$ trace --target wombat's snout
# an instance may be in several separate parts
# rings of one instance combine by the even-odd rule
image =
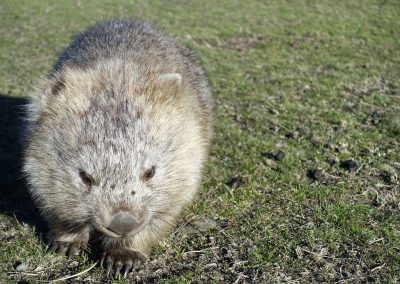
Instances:
[[[137,228],[142,224],[143,218],[137,217],[136,217],[128,212],[119,212],[111,219],[110,223],[107,227],[109,230],[119,235],[126,235],[128,234]]]

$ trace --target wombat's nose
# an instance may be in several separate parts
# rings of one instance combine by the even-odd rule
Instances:
[[[132,215],[127,212],[120,212],[114,216],[109,225],[107,228],[115,233],[119,234],[120,235],[125,235],[130,232],[136,227],[140,224]]]

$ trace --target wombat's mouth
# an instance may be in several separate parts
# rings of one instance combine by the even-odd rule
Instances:
[[[144,226],[148,223],[150,216],[145,208],[135,211],[127,210],[119,210],[107,216],[96,218],[93,221],[95,229],[104,235],[111,238],[125,238],[133,236],[142,230]]]
[[[99,224],[99,226],[96,226],[98,231],[108,237],[113,238],[127,238],[132,237],[141,231],[146,224],[147,223],[144,219],[143,221],[134,225],[126,224],[126,222],[120,222],[123,224],[116,223],[118,224],[113,224],[116,222],[111,222],[108,226],[102,225],[104,224]]]
[[[142,223],[142,224],[138,226],[130,232],[122,234],[114,231],[111,229],[103,225],[98,226],[97,229],[99,232],[108,237],[113,238],[127,238],[131,237],[140,232],[143,227],[144,227],[144,223]]]

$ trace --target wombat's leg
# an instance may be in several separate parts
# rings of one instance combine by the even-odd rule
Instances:
[[[135,268],[137,268],[146,261],[147,257],[146,253],[141,252],[130,248],[127,243],[116,243],[112,242],[112,244],[106,241],[103,241],[103,246],[104,250],[103,255],[101,260],[101,264],[107,271],[107,277],[113,269],[115,279],[119,274],[123,274],[124,279],[127,276],[128,272]]]
[[[71,258],[77,254],[81,249],[84,250],[87,245],[89,240],[90,232],[89,228],[83,228],[80,230],[71,232],[60,229],[56,227],[52,227],[50,233],[49,231],[48,237],[50,245],[50,250],[57,252],[64,255],[67,254],[68,258]]]

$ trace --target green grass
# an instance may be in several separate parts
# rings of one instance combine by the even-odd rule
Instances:
[[[34,79],[45,76],[59,53],[68,43],[73,35],[98,20],[116,17],[137,17],[160,25],[182,42],[196,51],[208,73],[216,99],[215,138],[200,194],[193,205],[183,214],[179,229],[156,248],[149,263],[130,278],[138,281],[168,283],[217,283],[342,282],[346,283],[369,282],[395,283],[400,281],[400,6],[397,0],[323,1],[300,0],[250,1],[227,0],[219,1],[20,1],[2,0],[0,6],[0,156],[0,191],[0,275],[3,282],[33,283],[52,280],[83,271],[95,261],[94,252],[70,261],[47,251],[40,236],[43,231],[32,216],[33,212],[21,181],[17,179],[19,109]],[[190,231],[190,217],[199,215],[217,220],[217,227],[204,233]],[[101,269],[97,267],[90,272],[69,281],[108,281]],[[360,167],[353,172],[340,167],[340,161],[354,159]],[[243,183],[237,187],[229,187],[226,181],[235,176],[242,176]],[[281,149],[286,156],[280,162],[267,157]],[[315,180],[306,175],[310,169],[319,169],[323,174]],[[22,273],[13,267],[19,260],[28,266]],[[128,283],[123,281],[111,280],[115,283]]]

